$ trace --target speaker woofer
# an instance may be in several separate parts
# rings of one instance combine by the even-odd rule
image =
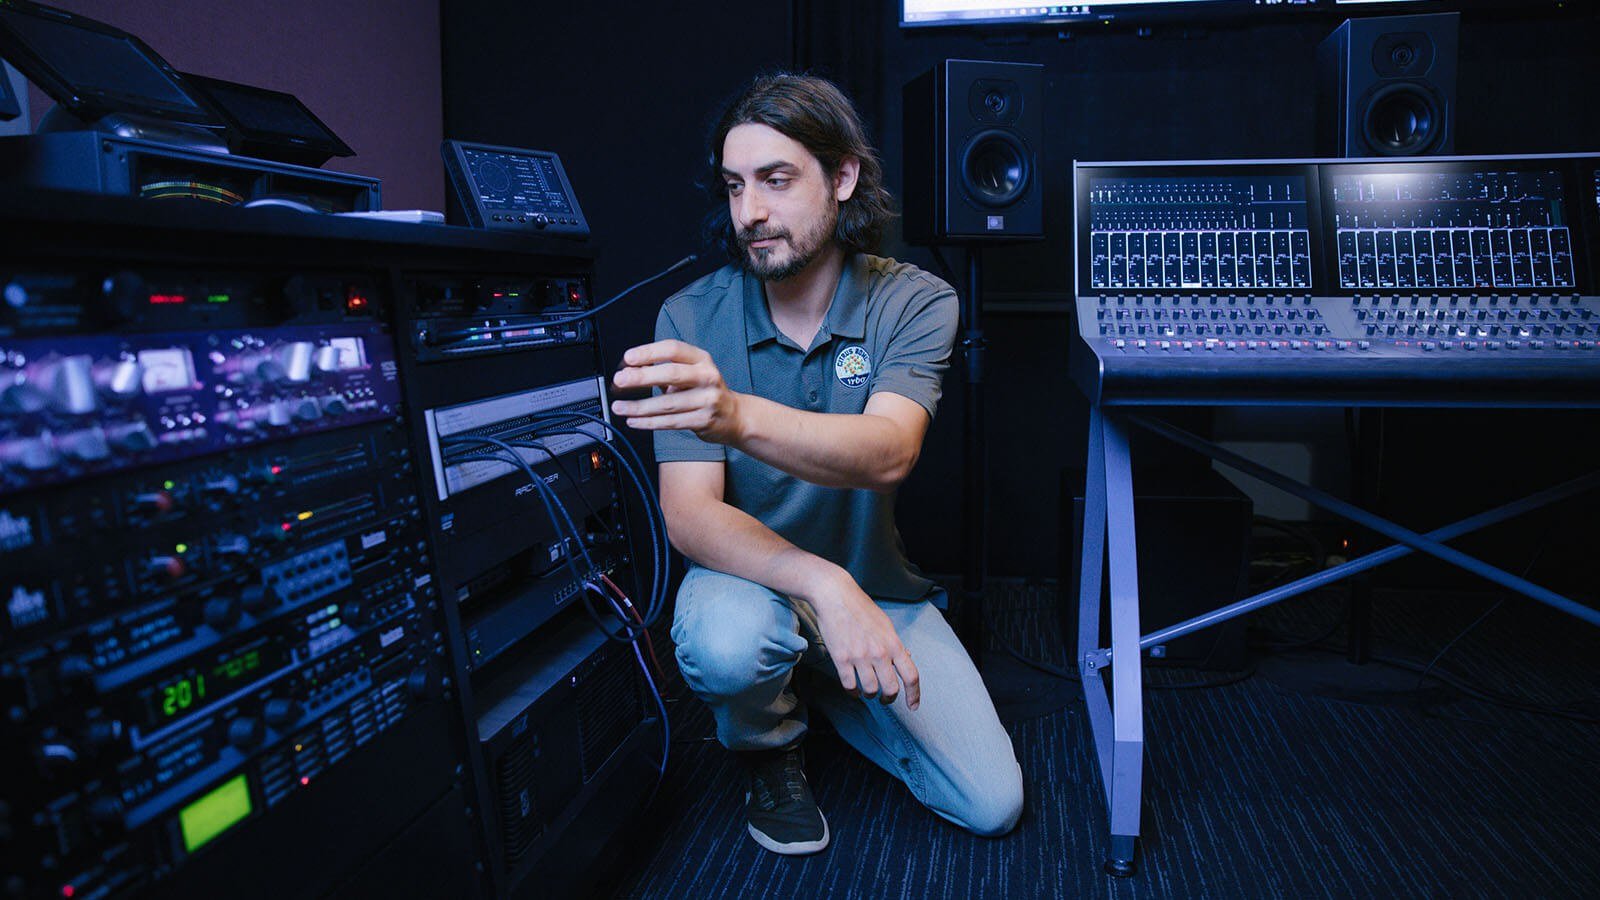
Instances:
[[[1368,102],[1363,120],[1365,136],[1368,144],[1376,153],[1388,156],[1423,155],[1436,145],[1444,126],[1438,102],[1422,85],[1411,83],[1390,84],[1376,92]]]
[[[989,207],[1002,207],[1016,202],[1027,191],[1032,175],[1028,153],[1017,136],[1007,131],[989,130],[974,136],[967,144],[962,154],[961,173],[962,186],[974,201]]]

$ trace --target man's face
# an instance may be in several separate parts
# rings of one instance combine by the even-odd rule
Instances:
[[[817,160],[802,144],[763,124],[746,123],[730,129],[724,141],[722,174],[727,190],[731,223],[741,249],[743,266],[763,281],[780,281],[800,273],[829,246],[838,220],[839,188]]]

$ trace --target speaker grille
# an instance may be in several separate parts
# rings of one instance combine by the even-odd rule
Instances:
[[[611,654],[577,684],[575,692],[579,721],[580,748],[583,777],[586,782],[594,776],[643,718],[643,698],[633,672],[632,657],[624,651]]]
[[[543,829],[534,798],[534,755],[531,741],[524,739],[513,744],[497,762],[495,775],[500,816],[502,847],[507,866],[520,861]]]

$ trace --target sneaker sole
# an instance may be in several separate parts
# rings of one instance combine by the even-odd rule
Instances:
[[[825,818],[819,810],[819,815],[822,819],[823,831],[821,838],[815,841],[783,843],[775,840],[756,828],[753,823],[747,823],[747,831],[758,844],[769,851],[782,855],[805,855],[819,852],[827,847],[830,841],[830,831]]]

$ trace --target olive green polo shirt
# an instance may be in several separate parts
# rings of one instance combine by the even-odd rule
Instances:
[[[822,413],[861,414],[871,394],[884,391],[908,397],[934,415],[958,326],[958,300],[950,285],[912,265],[863,254],[849,255],[827,313],[810,347],[802,348],[778,330],[771,316],[760,280],[730,265],[695,282],[665,301],[657,320],[656,340],[679,339],[709,352],[730,390],[757,395],[796,409]],[[895,494],[818,486],[788,474],[733,448],[702,441],[690,431],[655,432],[657,461],[725,461],[725,499],[800,548],[843,566],[869,596],[912,601],[926,596],[933,585],[907,559],[893,519]]]

